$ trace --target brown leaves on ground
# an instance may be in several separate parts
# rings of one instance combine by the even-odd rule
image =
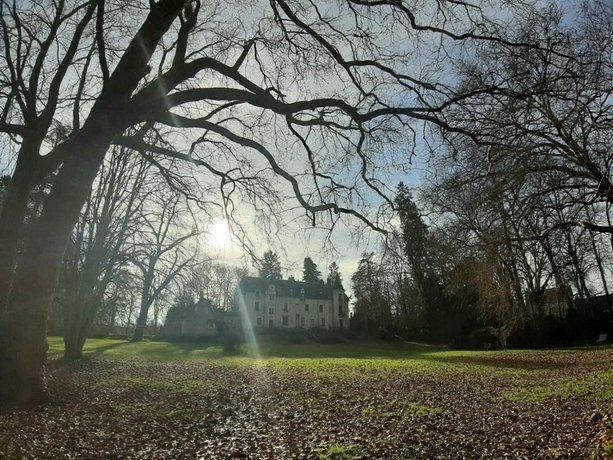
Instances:
[[[384,364],[359,367],[359,372],[311,372],[308,367],[277,366],[271,362],[236,363],[219,361],[166,363],[94,359],[52,371],[53,402],[35,411],[18,411],[0,414],[0,459],[90,459],[109,458],[144,459],[336,459],[456,459],[465,458],[520,459],[553,458],[560,459],[609,458],[613,450],[613,436],[611,399],[594,398],[584,391],[532,400],[516,400],[500,397],[516,388],[538,388],[563,380],[577,382],[595,372],[612,370],[613,349],[588,352],[495,353],[463,357],[450,357],[441,372],[412,372],[409,368],[390,371]]]

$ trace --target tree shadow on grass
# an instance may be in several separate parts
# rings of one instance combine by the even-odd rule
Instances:
[[[575,368],[589,368],[601,366],[613,366],[613,348],[596,350],[542,350],[481,352],[471,355],[469,351],[465,354],[447,356],[441,355],[432,358],[451,364],[468,365],[472,367],[489,367],[499,369],[503,368],[517,370],[555,370]]]
[[[317,343],[297,344],[284,344],[266,343],[260,344],[261,358],[308,359],[351,359],[372,360],[376,359],[393,360],[420,359],[429,359],[433,353],[448,351],[448,347],[409,342],[356,341],[337,344],[321,344]]]

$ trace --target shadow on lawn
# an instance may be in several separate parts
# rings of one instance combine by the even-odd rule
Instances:
[[[429,355],[440,352],[448,351],[447,347],[422,344],[411,342],[374,342],[357,341],[337,344],[319,344],[315,343],[299,344],[260,343],[262,358],[310,359],[378,359],[395,360],[418,359],[430,359]]]
[[[555,370],[585,367],[592,368],[596,365],[613,367],[613,348],[601,348],[588,350],[536,350],[483,352],[472,355],[468,354],[447,356],[443,355],[432,358],[451,364],[458,364],[520,370]]]
[[[256,355],[247,344],[243,344],[235,355],[242,357],[256,356],[262,359],[274,358],[291,359],[384,359],[395,360],[418,359],[429,359],[428,354],[447,351],[446,347],[421,344],[409,342],[348,342],[336,344],[321,344],[317,343],[297,344],[287,344],[262,341],[259,345],[259,353]],[[169,342],[152,340],[134,343],[127,341],[120,341],[109,344],[99,344],[91,343],[85,353],[91,356],[100,356],[112,358],[135,357],[151,358],[164,361],[168,360],[197,359],[217,359],[228,357],[223,352],[223,345],[212,342],[187,342],[177,341]]]
[[[124,341],[93,348],[89,354],[93,356],[103,356],[111,358],[140,357],[155,358],[163,361],[168,360],[190,358],[194,354],[201,355],[208,358],[217,358],[222,356],[221,347],[217,344],[202,342],[178,342],[150,341],[146,340],[141,342]]]

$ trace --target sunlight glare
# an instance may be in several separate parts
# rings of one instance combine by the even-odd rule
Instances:
[[[217,249],[230,249],[234,246],[233,242],[232,233],[227,221],[222,218],[218,218],[212,223],[207,232],[206,240],[209,245]]]
[[[243,331],[248,347],[248,351],[249,355],[257,360],[261,360],[262,357],[257,340],[253,326],[251,322],[242,291],[239,285],[237,288],[237,294],[238,308],[241,316],[241,320]]]

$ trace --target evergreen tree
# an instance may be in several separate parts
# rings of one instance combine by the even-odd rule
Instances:
[[[321,273],[318,269],[316,264],[312,260],[310,257],[304,258],[303,271],[303,281],[308,282],[317,282],[321,281]]]
[[[383,278],[380,265],[373,261],[374,253],[363,254],[358,266],[357,271],[353,274],[351,279],[355,298],[355,317],[359,325],[368,333],[374,332],[377,328],[389,325],[391,321],[391,313],[389,303],[385,300]]]
[[[397,193],[395,201],[398,211],[401,223],[404,252],[410,267],[411,276],[418,295],[430,339],[439,340],[447,338],[441,337],[445,318],[446,303],[439,277],[436,272],[431,255],[431,243],[427,226],[423,221],[419,210],[413,199],[411,191],[401,182],[397,188]]]
[[[397,193],[395,201],[400,219],[402,230],[402,238],[404,245],[404,251],[411,265],[412,273],[417,283],[421,283],[425,275],[425,271],[427,266],[427,251],[428,229],[422,219],[418,208],[414,201],[410,190],[401,182],[397,188]]]
[[[269,279],[278,280],[282,279],[281,269],[281,265],[277,254],[271,250],[264,252],[259,271],[259,276],[263,278]]]
[[[328,276],[326,281],[328,285],[333,286],[338,282],[338,283],[342,283],[342,278],[338,265],[334,260],[329,266]]]

